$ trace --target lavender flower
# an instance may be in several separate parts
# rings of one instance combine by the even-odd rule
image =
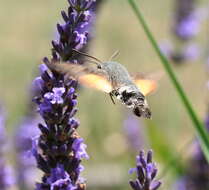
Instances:
[[[71,79],[67,79],[62,75],[53,70],[51,70],[45,64],[39,65],[41,76],[34,80],[34,86],[40,93],[34,99],[38,106],[38,110],[45,123],[38,126],[41,132],[40,137],[33,142],[33,153],[37,161],[38,166],[44,173],[41,183],[36,183],[36,190],[72,190],[76,189],[80,190],[85,189],[85,183],[84,179],[80,177],[80,173],[84,168],[80,163],[83,158],[88,159],[88,156],[86,152],[86,146],[84,143],[82,138],[77,134],[76,130],[79,125],[79,123],[74,117],[77,111],[76,107],[77,103],[75,91],[77,84],[77,82]],[[62,10],[62,16],[65,23],[62,25],[57,23],[57,28],[59,35],[57,40],[52,42],[52,59],[44,58],[42,61],[48,65],[56,61],[57,62],[61,61],[78,63],[78,56],[74,49],[80,50],[86,46],[88,39],[88,34],[87,29],[92,20],[92,11],[94,6],[96,5],[94,0],[68,0],[69,6],[67,13]]]
[[[164,54],[166,56],[170,59],[175,63],[177,64],[181,64],[187,61],[193,61],[197,60],[197,59],[200,55],[200,51],[198,46],[194,44],[184,44],[182,43],[179,47],[179,45],[175,47],[171,43],[167,42],[165,42],[160,45],[161,49],[161,50]]]
[[[25,189],[23,190],[29,189],[33,189],[34,183],[35,185],[34,178],[36,177],[37,173],[35,169],[36,163],[35,159],[32,155],[32,140],[33,138],[37,138],[39,136],[40,132],[37,127],[37,126],[40,121],[40,119],[34,114],[30,114],[32,115],[26,115],[22,122],[20,123],[18,129],[17,127],[17,131],[15,139],[16,151],[17,151],[16,156],[17,182],[19,186],[20,189]]]
[[[4,158],[5,149],[4,149],[6,145],[6,140],[5,127],[5,116],[3,112],[0,107],[0,141],[1,145],[0,150],[0,186],[1,190],[6,190],[10,188],[15,182],[15,181],[12,168],[10,166],[6,165],[6,162]]]
[[[175,19],[174,23],[173,30],[176,36],[177,37],[182,40],[186,40],[185,41],[189,40],[195,36],[196,36],[199,31],[199,25],[200,21],[198,16],[195,11],[195,0],[176,0],[176,8]]]
[[[179,179],[177,181],[174,186],[175,189],[178,190],[188,190],[186,189],[195,190],[204,190],[209,189],[209,165],[207,161],[204,156],[203,152],[202,152],[200,147],[199,144],[197,148],[196,146],[196,153],[194,153],[192,158],[189,162],[188,165],[190,167],[186,168],[184,175]]]
[[[131,186],[133,190],[155,190],[159,188],[161,184],[161,182],[154,179],[157,173],[157,171],[156,164],[152,162],[152,152],[150,149],[147,154],[147,156],[145,159],[145,155],[144,151],[140,151],[139,155],[136,158],[137,167],[135,168],[130,169],[130,173],[136,172],[137,175],[137,179],[135,181],[131,180],[130,183]]]
[[[53,50],[53,58],[57,59],[58,58],[62,60],[63,61],[73,61],[77,60],[78,61],[77,57],[79,57],[71,49],[75,49],[79,50],[86,47],[87,40],[89,37],[89,35],[88,31],[94,20],[93,13],[94,8],[98,3],[96,4],[95,0],[85,0],[79,1],[75,0],[68,0],[68,1],[70,5],[67,12],[63,11],[61,13],[65,23],[63,25],[59,24],[57,24],[57,30],[59,34],[58,38],[56,41],[52,41]]]
[[[140,149],[144,143],[144,139],[142,134],[143,132],[142,127],[142,123],[135,116],[131,115],[130,114],[124,122],[124,132],[127,139],[128,144],[132,150],[136,151]]]
[[[204,16],[199,12],[203,12],[203,11],[196,8],[196,1],[194,0],[176,0],[175,12],[172,27],[172,31],[174,35],[173,43],[172,46],[170,45],[165,46],[161,48],[167,57],[171,59],[174,63],[178,64],[182,64],[186,61],[192,61],[196,60],[199,56],[200,55],[199,50],[199,48],[193,44],[191,44],[191,42],[195,37],[198,33],[200,29],[200,24],[202,20],[201,15]]]
[[[183,176],[179,179],[177,181],[174,186],[175,189],[178,190],[188,190],[186,189],[195,190],[204,190],[209,189],[209,165],[203,153],[197,140],[195,142],[195,146],[194,150],[192,157],[190,161],[188,161],[188,166],[190,167],[187,167]],[[209,117],[207,117],[205,121],[205,125],[209,133]]]

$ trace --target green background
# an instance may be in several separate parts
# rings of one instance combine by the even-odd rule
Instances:
[[[7,112],[7,122],[6,127],[11,141],[17,124],[24,115],[28,103],[31,99],[30,94],[30,86],[38,71],[38,66],[44,56],[50,56],[51,40],[55,37],[56,23],[61,21],[60,11],[67,8],[67,1],[45,0],[29,1],[25,0],[17,1],[6,0],[0,7],[0,99],[3,103]],[[78,102],[79,111],[76,116],[80,121],[79,133],[85,140],[88,147],[87,151],[90,156],[90,160],[82,162],[86,169],[83,175],[87,180],[88,189],[109,188],[129,189],[128,180],[134,176],[129,176],[128,169],[134,167],[136,151],[129,148],[123,129],[123,122],[130,114],[126,108],[118,102],[115,106],[106,94],[90,89],[83,88],[79,91]],[[161,189],[166,189],[174,182],[175,178],[180,172],[179,162],[185,164],[193,150],[191,141],[195,136],[191,126],[192,124],[176,92],[165,73],[159,82],[159,87],[155,93],[147,97],[148,102],[153,114],[152,120],[139,119],[140,130],[143,135],[142,145],[139,149],[153,149],[155,160],[158,164],[159,174],[164,184]],[[148,73],[163,71],[159,59],[153,50],[142,29],[139,29],[139,25],[126,0],[105,0],[97,16],[94,34],[94,38],[91,43],[90,54],[102,60],[107,60],[115,50],[120,50],[120,55],[115,59],[126,67],[130,72],[134,71]],[[208,78],[208,69],[205,63],[208,43],[207,30],[207,20],[201,24],[201,31],[195,40],[201,47],[201,57],[196,61],[173,67],[178,77],[193,105],[202,120],[206,117],[208,106],[208,90],[206,86]],[[171,27],[174,10],[172,0],[162,0],[154,1],[148,0],[138,2],[153,33],[159,43],[172,39]],[[11,148],[7,155],[13,155],[15,151]],[[174,163],[169,164],[171,159],[178,158]],[[169,163],[165,176],[163,171]],[[204,6],[204,0],[198,6]],[[38,176],[33,180],[39,180]]]

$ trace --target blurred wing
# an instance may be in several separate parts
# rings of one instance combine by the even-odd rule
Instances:
[[[85,74],[87,75],[83,75],[78,78],[78,81],[85,86],[99,90],[103,91],[107,93],[110,93],[112,91],[112,87],[109,81],[103,77],[100,76],[95,74]]]
[[[72,77],[76,79],[78,79],[79,76],[84,74],[88,72],[92,72],[91,69],[88,69],[88,67],[76,64],[74,64],[68,63],[70,64],[64,63],[57,62],[53,63],[47,63],[47,65],[50,69],[62,74],[64,74],[70,77]]]
[[[104,92],[109,93],[112,91],[112,87],[110,82],[108,80],[106,75],[103,71],[93,67],[84,65],[72,64],[61,63],[57,62],[59,63],[50,63],[46,65],[51,69],[63,74],[64,74],[68,77],[72,77],[79,81],[78,82],[87,87],[92,88],[103,91]]]
[[[138,73],[134,75],[133,74],[133,79],[135,83],[139,89],[145,96],[153,92],[157,89],[158,85],[158,82],[161,77],[162,77],[163,73],[161,72],[156,72],[148,75],[147,76],[140,73]]]
[[[137,86],[142,93],[142,94],[146,96],[147,95],[156,90],[157,88],[157,82],[153,80],[145,79],[139,79],[134,81]]]

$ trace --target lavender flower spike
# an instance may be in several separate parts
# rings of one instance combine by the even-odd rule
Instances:
[[[83,139],[78,134],[76,130],[80,124],[74,117],[77,111],[76,107],[77,103],[75,90],[77,85],[77,82],[71,79],[67,79],[62,75],[53,70],[50,70],[46,65],[61,61],[79,63],[77,54],[74,49],[80,50],[86,46],[88,41],[88,27],[87,27],[92,20],[92,12],[93,8],[97,3],[93,0],[68,0],[69,6],[67,12],[63,11],[61,13],[64,20],[65,24],[57,24],[57,29],[59,34],[56,40],[52,42],[52,59],[44,58],[42,62],[46,63],[39,66],[41,76],[36,78],[34,82],[34,88],[38,91],[38,95],[34,99],[34,100],[38,106],[38,110],[45,123],[41,123],[38,125],[41,132],[40,137],[34,140],[33,145],[33,153],[36,159],[38,167],[44,172],[41,182],[36,184],[36,190],[84,190],[86,186],[84,179],[80,175],[81,171],[85,168],[80,164],[82,159],[87,159],[89,158],[86,152],[86,146]]]
[[[0,189],[3,190],[7,190],[11,188],[15,183],[15,180],[13,171],[11,167],[6,164],[6,161],[4,157],[6,142],[5,126],[5,114],[2,112],[4,112],[0,106],[0,145],[1,143],[0,152]]]
[[[124,132],[127,142],[128,146],[129,146],[130,150],[134,151],[134,152],[138,150],[144,145],[145,141],[142,126],[143,128],[143,123],[136,118],[136,117],[132,115],[128,115],[128,117],[124,120],[123,124],[123,128]]]
[[[37,126],[40,121],[40,118],[36,118],[38,117],[33,113],[34,109],[30,105],[29,109],[30,108],[31,113],[26,115],[19,124],[15,138],[16,156],[16,167],[17,183],[20,189],[28,190],[33,189],[33,187],[35,183],[34,178],[37,174],[36,167],[36,163],[35,159],[31,153],[32,143],[32,139],[37,137],[40,133],[39,128],[38,130]]]
[[[173,27],[174,33],[178,38],[184,41],[187,41],[196,36],[199,31],[199,27],[200,21],[195,11],[196,0],[176,0],[176,11],[174,25]]]
[[[147,154],[147,156],[145,159],[145,155],[144,151],[140,151],[139,155],[136,157],[137,167],[135,168],[130,169],[130,173],[136,172],[137,176],[137,179],[134,181],[132,180],[129,182],[133,190],[156,190],[160,187],[161,183],[160,181],[154,180],[155,177],[157,173],[157,169],[155,163],[152,162],[152,152],[150,149]]]

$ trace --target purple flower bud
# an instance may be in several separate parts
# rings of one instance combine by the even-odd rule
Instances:
[[[47,64],[41,64],[39,67],[39,69],[41,74],[45,73],[48,69],[49,68],[45,65]]]
[[[85,158],[85,159],[89,159],[89,157],[85,150],[87,146],[83,143],[83,139],[81,138],[76,138],[73,143],[72,147],[75,153],[76,158],[80,159]]]
[[[44,82],[41,77],[36,77],[34,81],[33,82],[33,87],[35,91],[41,91],[43,89],[44,83]]]

